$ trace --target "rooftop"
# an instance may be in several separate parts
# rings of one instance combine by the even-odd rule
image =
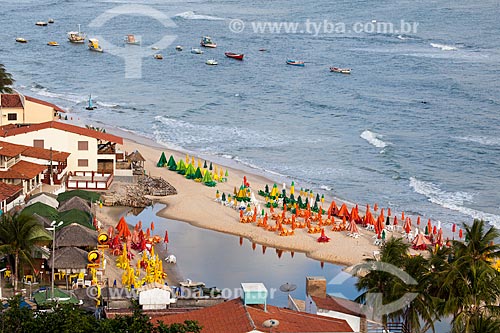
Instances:
[[[23,190],[23,188],[21,185],[17,185],[9,184],[2,182],[0,182],[0,201],[6,200],[12,197]]]
[[[51,128],[80,135],[114,143],[123,144],[123,138],[110,134],[102,132],[87,128],[77,126],[65,123],[58,121],[51,121],[42,123],[27,125],[11,125],[13,124],[2,126],[0,128],[0,137],[6,137],[13,136],[42,130],[46,129]]]
[[[32,179],[43,172],[48,167],[46,166],[37,164],[26,161],[20,161],[15,164],[8,170],[4,171],[0,171],[0,179]]]
[[[299,312],[267,305],[267,313],[262,305],[258,305],[244,306],[242,300],[238,298],[209,307],[184,313],[180,313],[158,316],[152,318],[153,322],[160,320],[166,324],[181,323],[187,320],[196,320],[203,328],[203,333],[217,333],[224,332],[245,333],[255,330],[263,332],[268,332],[271,330],[261,325],[265,321],[271,319],[279,321],[279,325],[271,329],[275,332],[353,332],[348,323],[344,320]]]

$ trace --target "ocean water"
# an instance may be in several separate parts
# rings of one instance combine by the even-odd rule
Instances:
[[[2,0],[1,5],[0,60],[17,80],[15,87],[24,93],[56,103],[88,124],[114,126],[146,136],[171,147],[196,153],[208,159],[267,172],[279,181],[290,182],[364,206],[369,203],[440,221],[446,226],[481,218],[500,228],[500,86],[499,5],[498,1],[390,1],[238,1],[69,1]],[[296,22],[302,30],[307,22],[321,23],[326,21],[351,25],[355,23],[393,22],[396,26],[401,20],[418,23],[418,29],[412,32],[262,33],[252,31],[252,22]],[[172,36],[169,46],[161,51],[164,61],[156,60],[150,55],[141,60],[140,78],[128,78],[125,60],[138,52],[153,52],[149,47],[165,36]],[[103,54],[88,51],[85,45],[69,44],[65,33],[79,27],[90,37],[99,36],[110,44]],[[217,49],[205,49],[203,55],[190,54],[190,48],[198,46],[201,35],[211,35],[218,45]],[[130,32],[142,37],[142,46],[123,46],[123,36]],[[351,67],[352,75],[329,73],[329,66]],[[223,57],[225,51],[246,53],[242,62]],[[229,29],[236,18],[245,24],[244,32],[236,33]],[[306,61],[304,68],[284,65],[289,58]],[[98,109],[90,112],[84,109],[90,93]],[[34,22],[54,18],[56,23],[39,28]],[[108,51],[113,45],[122,48],[123,58]],[[219,66],[207,66],[203,63],[210,58],[218,60]],[[48,40],[60,41],[60,47],[47,47]],[[27,44],[14,43],[16,36],[30,40]],[[175,52],[174,45],[184,45],[184,52]]]

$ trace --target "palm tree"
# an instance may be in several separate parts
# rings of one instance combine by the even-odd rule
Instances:
[[[500,245],[495,245],[494,241],[500,237],[500,232],[492,227],[485,231],[484,221],[475,220],[471,226],[463,225],[468,241],[464,243],[457,241],[453,242],[449,259],[436,260],[441,269],[435,270],[436,282],[440,285],[436,290],[436,296],[440,298],[439,310],[442,315],[453,315],[452,332],[460,332],[469,333],[476,332],[475,327],[486,325],[494,325],[495,323],[488,319],[494,313],[498,311],[497,305],[500,298],[500,273],[491,266],[492,260],[500,255]]]
[[[355,272],[359,273],[366,272],[359,277],[356,287],[363,293],[355,300],[366,305],[374,295],[381,294],[381,299],[371,299],[382,304],[373,304],[375,312],[377,307],[401,300],[410,295],[414,296],[413,300],[403,304],[401,308],[395,310],[391,313],[383,313],[381,318],[386,330],[388,329],[388,320],[401,321],[410,332],[426,332],[430,329],[434,330],[433,322],[438,318],[433,305],[434,301],[428,292],[429,286],[429,270],[428,261],[421,256],[412,257],[408,255],[409,245],[400,238],[391,238],[381,247],[380,260],[384,265],[389,264],[393,272],[388,272],[385,268],[379,269],[373,269],[377,267],[375,260],[369,259],[363,264],[357,266]],[[408,283],[394,274],[397,270],[404,271],[415,280],[416,284]]]
[[[27,262],[32,266],[31,255],[35,246],[40,244],[49,242],[52,238],[42,226],[37,221],[32,215],[22,214],[11,215],[6,213],[2,215],[0,223],[0,252],[14,257],[14,268],[13,273],[14,285],[14,289],[17,290],[17,286],[19,273],[20,260]]]
[[[0,64],[0,93],[12,93],[12,89],[8,86],[11,86],[14,82],[15,81],[10,73],[6,72],[3,64]]]

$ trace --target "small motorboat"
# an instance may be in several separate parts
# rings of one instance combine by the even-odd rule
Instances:
[[[244,54],[228,52],[225,52],[225,56],[233,59],[239,60],[243,60]]]
[[[268,50],[264,48],[263,48],[262,48],[257,51],[264,52]]]
[[[156,59],[161,60],[163,59],[163,55],[161,54],[155,54],[152,56]]]
[[[217,46],[217,44],[210,38],[212,37],[207,36],[203,36],[200,43],[201,46],[211,48],[216,48]]]
[[[218,62],[214,59],[208,59],[206,62],[207,65],[218,65]]]
[[[154,46],[150,48],[153,50],[159,50],[159,47],[156,47]]]
[[[49,41],[47,44],[47,45],[52,46],[59,46],[60,44],[58,42],[54,41]]]
[[[196,54],[203,54],[203,51],[201,49],[197,48],[192,48],[191,51],[191,53]]]
[[[47,26],[48,24],[47,22],[41,21],[37,21],[35,24],[38,26]]]
[[[178,45],[174,48],[178,51],[182,51],[183,49],[183,47],[179,45]]]
[[[23,43],[27,43],[27,40],[23,38],[19,37],[17,39],[16,37],[16,42]]]
[[[49,18],[48,21],[49,24],[52,24],[56,21],[52,18]]]
[[[135,35],[131,34],[127,34],[129,35],[126,35],[124,40],[126,44],[133,45],[140,45],[140,41],[139,41],[135,39]]]
[[[351,74],[351,69],[349,68],[342,68],[334,67],[330,67],[330,72],[333,72],[345,74]]]
[[[95,110],[97,107],[93,105],[93,101],[91,95],[89,95],[88,104],[86,108],[86,110]]]
[[[89,39],[89,41],[88,46],[89,50],[102,53],[103,51],[103,50],[99,45],[99,41],[96,39]]]
[[[286,62],[287,65],[299,66],[304,67],[305,65],[306,64],[302,61],[300,61],[292,60],[288,59]]]

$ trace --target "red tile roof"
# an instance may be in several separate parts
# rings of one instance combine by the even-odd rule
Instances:
[[[20,161],[13,165],[9,170],[5,171],[0,171],[0,179],[26,179],[26,180],[34,178],[48,168],[46,166],[37,164],[25,161]]]
[[[0,141],[0,156],[14,157],[20,154],[23,156],[41,159],[49,161],[51,158],[51,153],[50,149],[47,149],[20,145],[2,141]],[[66,161],[70,153],[52,150],[52,160],[58,162],[62,162]]]
[[[70,154],[71,153],[58,151],[47,149],[35,147],[27,147],[22,153],[22,155],[28,157],[37,158],[49,161],[52,159],[52,161],[61,162],[65,162],[70,155]],[[1,151],[0,149],[0,153],[1,155]]]
[[[66,112],[61,108],[54,104],[38,99],[29,96],[25,96],[25,99],[32,102],[43,105],[51,107],[56,111],[65,113],[63,112]]]
[[[1,156],[14,157],[19,155],[24,151],[26,150],[27,146],[24,146],[10,143],[6,142],[0,141],[0,154]]]
[[[99,140],[107,141],[120,144],[123,144],[123,138],[110,134],[101,132],[94,130],[73,125],[57,121],[50,121],[42,123],[20,126],[5,125],[0,127],[0,136],[5,137],[28,133],[45,129],[52,128],[85,136],[95,138]]]
[[[186,320],[195,320],[203,327],[202,333],[246,333],[254,330],[258,330],[262,332],[269,332],[269,328],[265,328],[262,324],[265,320],[274,319],[279,321],[279,326],[272,328],[272,332],[349,332],[353,332],[348,323],[344,320],[327,317],[284,309],[267,305],[267,313],[263,310],[262,306],[245,306],[241,299],[235,299],[202,309],[189,312],[165,315],[151,318],[154,323],[160,320],[167,324],[178,323],[182,323]]]
[[[6,200],[14,196],[20,192],[22,192],[23,188],[21,185],[16,185],[0,182],[0,201]]]
[[[327,294],[325,298],[315,296],[311,296],[316,305],[318,309],[328,310],[347,314],[359,317],[366,317],[361,308],[361,304],[343,298],[335,297]]]
[[[1,102],[0,106],[2,107],[11,108],[22,108],[23,106],[19,95],[17,94],[1,94],[0,98]]]

